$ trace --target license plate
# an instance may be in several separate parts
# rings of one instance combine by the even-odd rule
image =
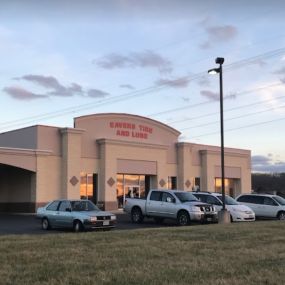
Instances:
[[[103,226],[105,226],[109,225],[109,221],[103,221]]]
[[[207,217],[206,219],[208,222],[212,221],[212,218],[211,217]]]

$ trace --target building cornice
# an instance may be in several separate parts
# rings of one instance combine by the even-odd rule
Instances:
[[[0,154],[18,155],[35,156],[35,155],[38,156],[43,155],[41,156],[51,155],[52,153],[52,151],[44,150],[26,149],[16,148],[12,148],[0,147]]]
[[[84,129],[70,128],[61,128],[60,130],[61,134],[67,134],[65,133],[76,134],[81,134],[85,132],[85,131]]]
[[[221,154],[220,150],[201,150],[198,152],[202,155],[219,155]],[[229,152],[225,151],[225,156],[239,157],[246,158],[248,157],[248,154],[246,153],[237,153]]]
[[[149,144],[148,143],[132,142],[125,141],[110,139],[97,139],[96,142],[97,143],[100,145],[116,145],[132,147],[150,148],[155,149],[162,149],[167,150],[168,148],[169,147],[165,145]]]

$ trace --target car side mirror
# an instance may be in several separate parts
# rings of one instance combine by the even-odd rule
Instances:
[[[65,211],[67,212],[71,212],[71,208],[66,208]]]

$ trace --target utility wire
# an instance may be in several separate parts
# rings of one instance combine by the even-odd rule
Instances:
[[[243,126],[235,128],[230,129],[226,129],[225,132],[229,132],[234,131],[241,129],[250,128],[256,126],[268,124],[279,121],[285,120],[285,117],[277,119],[276,119],[262,122],[248,125]],[[213,132],[200,135],[192,137],[191,139],[193,139],[197,138],[211,135],[220,133],[220,131],[215,131],[217,132]]]
[[[71,107],[43,114],[12,121],[2,123],[0,126],[12,127],[16,124],[18,125],[19,122],[23,124],[31,123],[35,121],[35,119],[45,119],[57,117],[66,115],[71,113],[75,113],[84,110],[108,104],[115,103],[119,101],[123,101],[145,95],[155,91],[161,90],[167,88],[171,88],[168,83],[164,83],[158,86],[156,85],[139,90],[123,94],[106,99],[99,102],[89,103],[91,102],[75,107]],[[260,58],[266,58],[270,57],[277,56],[285,52],[285,48],[282,48],[274,50],[256,56],[241,60],[231,64],[223,66],[225,71],[229,70],[250,64]],[[207,71],[203,71],[194,75],[184,77],[185,80],[193,81],[201,78],[205,75]],[[194,105],[197,106],[209,103],[213,101],[206,101]],[[161,112],[151,115],[154,116],[170,112],[168,111]],[[179,83],[181,78],[176,79],[178,80],[173,80],[172,83]],[[181,110],[181,108],[177,108],[174,110]]]
[[[151,117],[153,117],[165,114],[169,114],[169,113],[183,110],[193,108],[198,106],[203,105],[214,103],[218,103],[220,101],[208,100],[206,101],[200,102],[198,103],[185,106],[176,108],[169,109],[161,112],[155,113],[148,115]],[[236,94],[233,94],[236,96],[240,96],[244,95],[257,91],[263,90],[269,88],[275,87],[277,86],[284,85],[284,83],[280,82],[278,83],[276,83],[261,87],[244,91]],[[226,96],[224,96],[224,100],[229,99],[231,99],[233,95],[228,95]],[[182,121],[174,121],[169,123],[175,123],[180,122]],[[188,119],[186,120],[190,120],[192,119]]]
[[[193,117],[179,120],[173,121],[168,122],[168,124],[174,124],[184,122],[191,120],[195,120],[215,115],[220,114],[220,112],[213,112],[211,113],[200,115]],[[249,104],[242,105],[240,106],[227,109],[224,110],[224,113],[236,110],[254,106],[257,105],[269,102],[271,102],[273,99],[266,99],[268,100],[264,100]],[[253,92],[262,90],[277,86],[284,85],[283,83],[275,83],[277,84],[273,84],[266,86],[265,86],[258,88],[245,91],[235,94],[236,96],[240,96],[248,94]],[[283,99],[285,96],[285,95],[281,95],[281,96],[274,97],[274,99],[274,100],[279,99]],[[217,101],[213,101],[211,102],[215,102]]]
[[[282,106],[275,107],[260,111],[244,114],[243,114],[239,116],[228,118],[224,121],[226,122],[237,119],[251,116],[258,115],[262,113],[263,113],[278,109],[285,108],[285,105],[280,105]],[[181,131],[200,127],[202,127],[212,125],[220,123],[219,119],[218,121],[211,122],[189,127],[180,129]]]

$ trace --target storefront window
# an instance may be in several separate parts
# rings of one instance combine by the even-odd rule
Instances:
[[[235,184],[234,179],[230,179],[226,178],[225,181],[225,194],[234,197],[235,195],[234,190],[234,186]],[[215,192],[221,193],[222,191],[222,179],[220,178],[215,178]]]
[[[177,189],[177,177],[171,176],[168,177],[167,189]]]
[[[92,200],[93,198],[93,174],[90,174],[82,172],[81,174],[80,172],[80,197],[81,199],[85,199]]]

